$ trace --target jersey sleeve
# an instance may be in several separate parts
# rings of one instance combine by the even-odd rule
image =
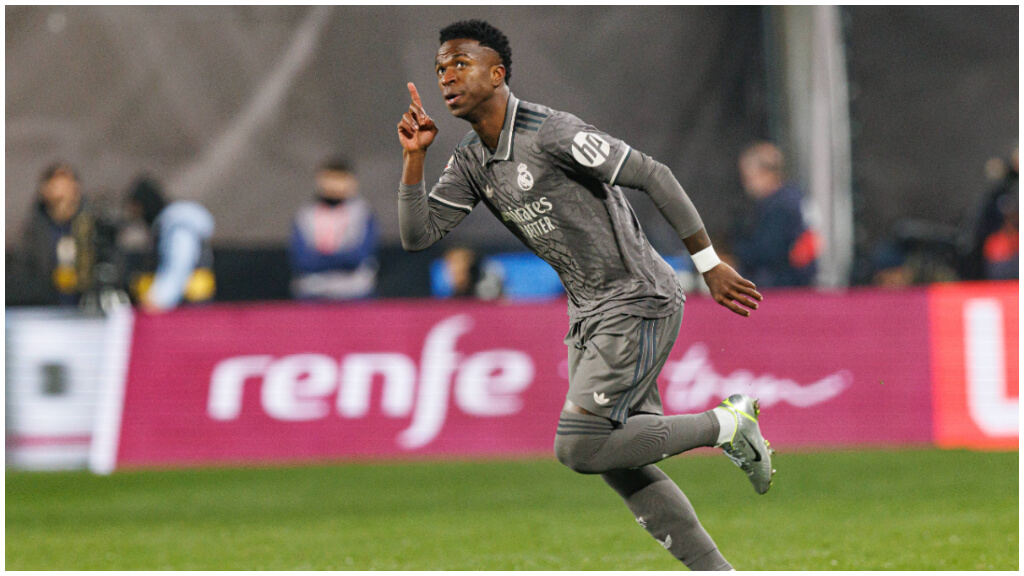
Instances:
[[[428,195],[428,199],[448,207],[463,211],[467,214],[471,212],[479,201],[478,196],[473,192],[468,179],[459,164],[466,161],[458,159],[458,152],[450,157],[441,176]]]
[[[561,113],[549,117],[538,133],[538,143],[542,151],[558,165],[564,169],[593,178],[610,185],[615,185],[618,175],[631,150],[630,146],[584,122],[571,114]]]
[[[400,231],[403,247],[408,251],[417,251],[425,249],[437,242],[458,225],[473,209],[479,201],[478,195],[474,194],[469,181],[458,167],[457,154],[451,157],[439,181],[427,195],[424,191],[423,183],[412,186],[399,185],[399,217]]]

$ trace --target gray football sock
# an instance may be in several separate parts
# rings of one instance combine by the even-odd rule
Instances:
[[[714,542],[700,523],[692,506],[684,494],[672,480],[653,464],[642,468],[630,470],[616,470],[602,474],[602,478],[621,496],[639,524],[646,530],[668,551],[692,570],[732,570],[731,566],[719,552]]]
[[[709,412],[695,414],[668,416],[641,414],[630,416],[624,425],[614,424],[606,418],[562,411],[555,441],[555,454],[561,462],[575,471],[582,473],[601,473],[614,470],[642,467],[700,446],[713,446],[717,439],[720,425],[717,419]]]

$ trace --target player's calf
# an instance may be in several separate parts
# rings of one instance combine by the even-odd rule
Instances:
[[[618,493],[632,513],[638,524],[650,534],[662,547],[692,570],[730,570],[731,566],[718,550],[714,542],[700,523],[692,505],[676,484],[655,465],[637,469],[612,471],[601,475],[606,483]]]

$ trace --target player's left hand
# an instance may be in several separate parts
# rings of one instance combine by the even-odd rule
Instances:
[[[703,274],[704,279],[715,301],[741,316],[748,317],[752,311],[758,308],[757,302],[763,301],[763,297],[756,289],[755,284],[739,275],[731,266],[723,262]]]

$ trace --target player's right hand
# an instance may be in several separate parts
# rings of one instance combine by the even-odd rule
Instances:
[[[414,84],[410,82],[407,86],[411,97],[411,103],[408,111],[402,116],[402,120],[398,124],[398,133],[400,142],[406,152],[424,152],[432,143],[439,130],[431,119],[424,111],[420,97]]]

